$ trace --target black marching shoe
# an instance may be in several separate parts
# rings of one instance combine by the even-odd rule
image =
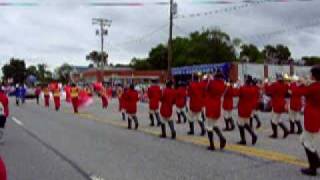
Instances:
[[[155,126],[154,122],[154,118],[153,114],[150,113],[149,115],[150,121],[150,126]]]
[[[126,120],[125,115],[126,114],[122,112],[122,120],[125,121]]]
[[[161,125],[161,132],[162,132],[160,136],[158,137],[162,138],[166,138],[166,125],[163,123],[161,123],[160,127]]]
[[[296,125],[297,125],[297,129],[298,129],[296,133],[300,135],[301,133],[302,135],[303,130],[302,125],[300,121],[295,121]]]
[[[136,116],[133,117],[133,118],[135,125],[135,130],[137,130],[139,126],[139,124],[138,120]]]
[[[183,122],[186,123],[187,121],[187,117],[185,113],[186,112],[183,112],[181,113],[183,118]]]
[[[235,124],[233,119],[231,118],[233,117],[229,118],[230,127],[230,131],[233,131],[235,128]]]
[[[252,138],[252,145],[255,145],[257,141],[258,137],[257,136],[253,130],[253,128],[252,128],[248,125],[246,124],[244,127],[250,134]]]
[[[155,113],[157,123],[157,127],[161,126],[161,124],[162,124],[160,120],[160,116],[158,112]]]
[[[213,139],[213,132],[212,131],[208,131],[207,134],[208,134],[209,146],[207,148],[208,150],[213,151],[215,150]]]
[[[221,150],[225,148],[226,144],[226,140],[221,131],[218,127],[214,127],[214,130],[218,136],[220,141],[220,148]]]
[[[255,114],[254,117],[257,123],[256,128],[257,129],[259,129],[261,126],[261,122],[259,116]]]
[[[290,124],[290,132],[289,133],[291,134],[295,134],[295,123],[290,120],[289,122]]]
[[[128,117],[128,129],[132,129],[132,122],[131,118]]]
[[[181,113],[177,112],[177,116],[178,120],[177,119],[177,124],[181,124]]]
[[[240,135],[240,139],[242,139],[236,144],[242,145],[246,145],[245,131],[244,126],[238,125]]]
[[[199,123],[201,131],[200,136],[205,136],[206,132],[205,128],[204,123],[203,121],[199,121]]]
[[[316,176],[317,174],[317,168],[319,168],[319,165],[320,163],[318,154],[316,152],[312,152],[308,149],[305,146],[305,149],[308,161],[309,161],[309,168],[307,168],[301,169],[301,172],[306,175],[311,176]]]
[[[253,118],[251,117],[250,116],[249,125],[252,129],[253,127]]]
[[[280,122],[282,123],[279,123],[280,128],[283,130],[283,138],[286,138],[289,134],[289,132],[287,128],[284,123]]]
[[[189,130],[188,135],[194,135],[194,122],[189,122],[190,132]]]
[[[228,131],[232,128],[229,127],[229,120],[231,119],[228,118],[224,118],[225,124],[225,129],[224,127],[223,131]]]
[[[271,125],[273,133],[273,134],[268,137],[275,139],[278,137],[278,131],[276,123],[275,125],[271,120]]]
[[[172,139],[176,139],[176,132],[174,126],[174,122],[173,121],[169,121],[169,123],[168,121],[169,127],[171,131],[171,137]]]

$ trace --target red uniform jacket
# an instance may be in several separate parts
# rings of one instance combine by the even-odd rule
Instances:
[[[232,86],[228,86],[224,95],[223,104],[223,109],[229,111],[231,111],[233,108],[233,102],[234,92],[234,88]]]
[[[186,106],[186,102],[187,92],[185,87],[179,87],[176,91],[176,102],[175,102],[177,107],[180,108],[184,108]]]
[[[254,87],[253,85],[254,91],[254,95],[253,93],[254,98],[253,103],[254,109],[257,109],[259,107],[260,99],[260,87],[259,87],[255,85]]]
[[[9,103],[7,95],[4,93],[0,92],[0,115],[2,115],[6,117],[10,116],[9,115]]]
[[[188,95],[190,98],[189,107],[190,105],[190,110],[197,113],[201,112],[204,105],[205,92],[206,84],[203,82],[191,82],[188,89]]]
[[[170,88],[165,88],[162,93],[161,101],[161,105],[160,112],[161,116],[165,118],[170,118],[172,115],[173,110],[173,106],[175,103],[176,94],[174,89]]]
[[[103,108],[107,108],[108,104],[108,99],[107,90],[106,89],[102,89],[100,92],[100,94],[102,102],[102,106]]]
[[[285,99],[286,95],[288,92],[288,85],[285,84],[280,82],[276,82],[271,85],[270,86],[266,85],[266,93],[271,96],[271,100],[273,111],[276,113],[282,113],[286,111],[285,108],[286,103]]]
[[[35,95],[38,96],[39,96],[41,92],[41,88],[37,87],[35,90]]]
[[[125,90],[121,93],[123,94],[120,94],[119,99],[119,110],[121,111],[122,110],[126,110],[126,106],[127,102],[126,103],[127,95],[127,90]]]
[[[320,82],[315,82],[309,86],[304,88],[304,92],[306,99],[306,104],[304,112],[304,122],[305,130],[306,130],[312,133],[316,133],[320,131],[320,86]]]
[[[238,111],[238,113],[239,117],[244,118],[250,118],[254,108],[254,105],[255,99],[253,95],[255,93],[255,89],[253,86],[249,85],[244,85],[239,89],[235,90],[235,95],[239,96]]]
[[[223,95],[225,90],[225,86],[224,81],[220,80],[211,80],[208,85],[206,95],[207,93],[206,100],[206,106],[205,104],[206,110],[206,116],[210,118],[217,119],[221,116],[221,99]]]
[[[156,85],[153,85],[148,88],[148,92],[147,95],[148,93],[149,103],[149,109],[151,110],[155,110],[159,109],[159,105],[161,96],[161,91],[160,86]]]
[[[137,103],[139,99],[138,94],[139,93],[135,90],[133,90],[129,89],[128,91],[127,89],[126,97],[127,95],[126,100],[126,109],[128,114],[136,114],[137,110]]]
[[[297,112],[300,112],[302,108],[302,102],[303,90],[304,86],[303,85],[299,86],[295,83],[291,83],[293,84],[290,84],[291,95],[290,102],[290,109]]]
[[[2,159],[0,157],[0,180],[7,180],[7,174],[5,165]]]

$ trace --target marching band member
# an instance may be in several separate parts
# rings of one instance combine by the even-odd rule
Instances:
[[[9,101],[7,96],[1,86],[0,91],[0,143],[3,143],[4,141],[4,131],[6,122],[9,115]]]
[[[55,88],[53,91],[53,95],[55,107],[55,109],[57,112],[60,108],[61,103],[60,102],[60,89],[59,88]]]
[[[139,100],[139,95],[137,91],[135,89],[134,84],[131,84],[129,89],[127,90],[126,95],[126,99],[125,99],[127,103],[126,106],[126,110],[128,117],[128,129],[131,129],[131,124],[133,120],[135,124],[135,130],[137,130],[139,125],[137,115],[136,117],[137,109],[137,103]]]
[[[66,85],[64,89],[66,94],[66,102],[71,102],[71,87],[68,85]]]
[[[290,134],[294,134],[295,132],[295,124],[297,127],[297,134],[301,134],[303,130],[299,116],[301,112],[302,108],[302,100],[304,85],[303,85],[299,82],[299,78],[296,76],[294,76],[293,79],[294,82],[291,83],[289,88],[289,92],[291,96],[290,99],[289,117],[290,127]]]
[[[304,88],[304,94],[306,98],[306,104],[304,112],[304,131],[301,136],[301,140],[302,144],[305,149],[308,161],[309,161],[309,167],[300,171],[305,175],[316,176],[317,174],[317,170],[320,166],[320,159],[316,150],[314,142],[316,136],[319,135],[320,129],[320,119],[319,121],[320,113],[320,66],[318,65],[311,68],[311,77],[312,81],[310,85]]]
[[[41,92],[41,89],[38,85],[35,90],[36,102],[38,105],[39,103],[40,96]]]
[[[204,136],[205,134],[205,130],[204,123],[201,119],[201,115],[204,105],[205,92],[206,84],[202,82],[199,81],[199,76],[195,75],[194,74],[194,78],[193,82],[190,83],[188,89],[188,94],[190,98],[189,105],[188,119],[190,128],[190,131],[187,133],[190,135],[194,135],[194,122],[197,121],[198,121],[199,124],[201,129],[201,136]]]
[[[245,129],[246,130],[247,130],[251,136],[252,138],[252,145],[255,145],[257,141],[257,136],[254,131],[253,128],[250,127],[249,122],[252,115],[253,109],[254,107],[252,102],[254,101],[254,97],[251,95],[254,94],[255,90],[252,84],[253,82],[252,77],[249,75],[246,76],[245,84],[235,91],[235,95],[239,96],[238,111],[238,126],[241,140],[237,143],[241,145],[246,145]]]
[[[224,130],[225,131],[230,131],[234,130],[235,126],[234,121],[232,117],[233,103],[234,92],[234,88],[232,84],[228,83],[226,85],[226,89],[225,93],[223,97],[223,108],[224,118],[226,126]]]
[[[71,86],[70,93],[71,101],[73,106],[74,112],[74,113],[78,113],[79,99],[79,89],[74,82]]]
[[[50,92],[48,86],[45,86],[43,89],[44,99],[44,103],[46,105],[44,106],[48,108],[50,104]]]
[[[273,133],[270,137],[271,138],[277,138],[278,136],[278,132],[277,128],[278,126],[283,130],[284,134],[283,133],[283,138],[285,138],[289,135],[289,131],[285,125],[281,120],[281,116],[285,111],[285,107],[286,103],[285,98],[288,92],[288,85],[284,83],[283,77],[281,74],[277,74],[277,81],[271,84],[272,85],[266,84],[266,87],[265,85],[266,94],[270,96],[271,98],[272,110],[273,108],[272,116],[271,125]]]
[[[102,107],[103,109],[107,109],[108,105],[108,100],[107,89],[106,88],[102,88],[100,91],[100,95],[102,103]]]
[[[148,88],[147,93],[149,100],[149,110],[150,126],[155,126],[155,125],[154,121],[156,117],[157,125],[158,126],[160,126],[161,122],[160,124],[159,107],[159,106],[161,95],[161,89],[159,85],[157,84],[157,80],[152,80],[152,85]]]
[[[119,103],[119,111],[120,111],[122,116],[122,120],[125,121],[126,119],[126,106],[127,102],[126,101],[127,90],[128,89],[119,87],[117,90],[118,99]]]
[[[185,85],[181,82],[179,82],[176,91],[176,100],[175,105],[176,103],[176,111],[178,119],[177,124],[181,123],[181,118],[183,118],[183,122],[185,123],[187,122],[187,118],[185,110],[186,106],[187,96],[187,91]]]
[[[173,107],[175,103],[175,99],[176,97],[175,91],[172,87],[173,84],[171,80],[166,83],[166,87],[167,88],[163,89],[161,100],[161,104],[160,113],[162,118],[161,119],[161,130],[162,134],[159,136],[162,138],[166,138],[166,125],[165,125],[167,122],[171,131],[171,138],[174,139],[176,138],[176,132],[174,126],[174,122],[172,117],[173,115]]]
[[[257,129],[261,127],[261,122],[257,112],[259,108],[260,98],[261,92],[260,94],[261,90],[260,87],[258,85],[258,80],[256,79],[254,79],[252,83],[253,83],[254,92],[253,97],[254,97],[253,102],[252,101],[254,107],[253,111],[252,116],[250,119],[250,123],[249,123],[252,129],[253,127],[253,119],[255,119],[257,123],[256,127]]]
[[[214,80],[210,80],[206,92],[207,96],[207,100],[205,105],[206,119],[206,127],[208,135],[209,143],[210,144],[208,148],[208,150],[215,150],[213,139],[213,132],[215,132],[218,136],[220,140],[220,148],[223,150],[226,144],[226,140],[221,131],[218,125],[218,120],[220,119],[221,113],[221,99],[225,91],[225,86],[223,78],[223,74],[221,72],[217,72],[215,76],[214,75]]]

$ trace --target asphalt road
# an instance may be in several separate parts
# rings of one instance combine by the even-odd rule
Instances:
[[[299,169],[306,165],[305,156],[297,136],[291,136],[287,139],[271,140],[267,137],[270,132],[268,120],[270,114],[261,114],[265,125],[258,130],[259,138],[257,146],[244,148],[234,145],[238,140],[238,131],[225,134],[228,140],[228,148],[224,151],[208,152],[205,147],[207,142],[205,137],[186,137],[187,125],[177,125],[178,140],[162,139],[158,138],[159,128],[148,128],[147,109],[145,104],[139,106],[139,116],[141,127],[139,131],[130,131],[125,128],[126,123],[121,121],[120,115],[117,111],[117,105],[115,101],[110,102],[108,110],[101,109],[99,99],[95,99],[96,103],[85,109],[81,109],[81,113],[77,115],[72,114],[70,105],[64,103],[60,112],[55,112],[53,108],[47,109],[30,101],[19,107],[11,106],[11,117],[8,121],[6,132],[6,143],[0,146],[0,153],[6,164],[10,180],[34,180],[45,179],[74,180],[89,179],[94,176],[107,180],[148,180],[152,179],[157,180],[169,179],[180,180],[197,180],[226,179],[230,180],[245,179],[259,179],[263,180],[276,179],[282,180],[287,179],[298,180],[316,179],[320,177],[311,178],[301,175]]]

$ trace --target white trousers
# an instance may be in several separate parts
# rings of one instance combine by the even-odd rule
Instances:
[[[170,121],[174,120],[173,119],[172,117],[167,118],[162,116],[161,115],[160,122],[164,124],[169,122]]]
[[[281,123],[281,117],[282,113],[278,113],[272,112],[272,121],[271,119],[272,123],[277,124]]]
[[[300,112],[291,110],[289,112],[289,118],[291,122],[298,121],[300,121]]]
[[[225,110],[223,111],[224,117],[225,118],[227,119],[232,118],[232,110]]]
[[[305,130],[300,137],[300,140],[304,147],[305,147],[311,151],[312,152],[316,152],[315,143],[314,141],[315,139],[319,134],[320,133],[311,133]]]
[[[190,122],[201,121],[201,112],[195,112],[189,111],[188,114],[188,121]]]
[[[241,126],[245,126],[243,125],[249,124],[250,120],[250,118],[248,118],[238,117],[238,124]]]
[[[214,131],[212,130],[216,127],[218,127],[218,122],[219,118],[217,119],[215,119],[207,117],[206,119],[205,126],[208,132],[209,131]]]

